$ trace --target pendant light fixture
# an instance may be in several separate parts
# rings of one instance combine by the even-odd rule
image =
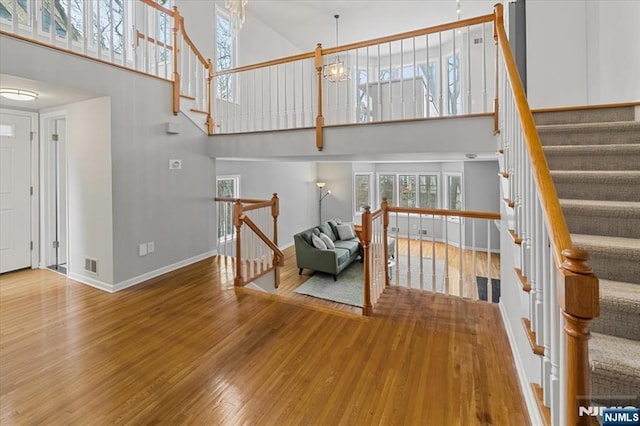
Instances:
[[[323,71],[323,76],[331,82],[339,82],[346,81],[349,77],[349,71],[344,62],[340,60],[340,56],[336,54],[334,61],[324,66]],[[339,43],[338,21],[340,15],[336,14],[334,16],[336,24],[336,47]]]

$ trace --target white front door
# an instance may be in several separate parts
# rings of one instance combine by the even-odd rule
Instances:
[[[31,169],[31,117],[2,113],[0,117],[0,273],[31,266],[31,185],[30,181]]]

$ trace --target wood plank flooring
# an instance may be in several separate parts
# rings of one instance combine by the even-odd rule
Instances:
[[[333,425],[392,424],[424,425],[525,424],[529,422],[499,311],[495,305],[398,289],[386,291],[374,317],[365,318],[318,305],[310,308],[297,301],[232,287],[232,272],[216,258],[211,258],[111,295],[45,270],[29,270],[0,275],[0,425],[81,424]],[[289,262],[282,277],[282,286],[293,286],[298,278],[294,263]]]

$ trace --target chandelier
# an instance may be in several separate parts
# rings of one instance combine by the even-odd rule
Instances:
[[[324,66],[323,71],[323,76],[331,82],[339,82],[346,81],[349,77],[349,71],[344,62],[340,60],[339,55],[336,55],[334,61]],[[336,21],[336,46],[338,46],[338,22],[339,16],[337,13],[334,17]]]
[[[245,21],[246,17],[246,7],[249,0],[225,0],[225,8],[229,11],[235,32],[236,31],[240,30]]]

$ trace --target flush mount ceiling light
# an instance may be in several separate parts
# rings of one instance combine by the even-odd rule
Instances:
[[[36,92],[22,89],[6,88],[0,88],[0,96],[4,97],[8,99],[20,101],[30,101],[38,98],[38,93]]]

